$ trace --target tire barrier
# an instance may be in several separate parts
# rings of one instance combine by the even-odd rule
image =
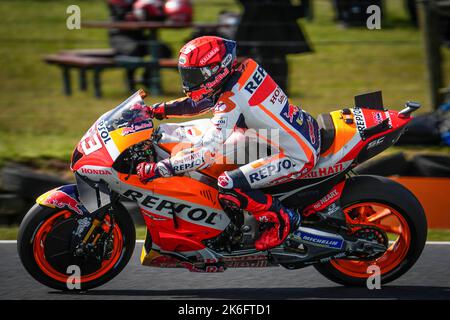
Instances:
[[[385,176],[398,175],[408,175],[412,170],[412,165],[406,158],[404,153],[402,152],[394,154],[368,161],[356,167],[354,171],[359,174],[364,174]]]
[[[417,176],[428,177],[450,177],[450,156],[434,155],[416,155],[412,160],[412,164],[417,171]]]
[[[0,224],[15,224],[20,223],[25,213],[33,204],[38,196],[54,188],[71,182],[53,175],[37,172],[27,167],[20,165],[9,165],[0,170]]]
[[[30,206],[28,201],[13,193],[0,192],[0,224],[14,224],[19,222],[18,220],[23,216]]]
[[[0,225],[5,224],[19,224],[23,218],[28,209],[32,207],[37,197],[46,192],[61,185],[70,184],[71,182],[54,175],[38,172],[22,165],[9,165],[0,170]],[[145,223],[136,204],[134,202],[124,199],[123,204],[130,213],[135,224],[140,225],[144,225]]]
[[[410,159],[402,152],[374,159],[356,167],[354,171],[358,174],[376,175],[389,177],[401,183],[413,192],[424,206],[431,228],[450,228],[450,211],[441,209],[450,207],[450,198],[446,195],[450,194],[450,156],[443,154],[426,154],[416,155]],[[54,175],[40,173],[23,166],[14,165],[3,168],[0,172],[0,224],[15,224],[20,222],[24,214],[32,205],[38,196],[53,188],[70,183],[66,180]],[[132,202],[124,202],[125,205],[132,215],[135,224],[143,224],[143,220],[137,207]]]
[[[426,215],[429,228],[442,229],[450,229],[450,212],[448,208],[450,208],[450,197],[448,196],[450,193],[450,178],[428,177],[390,177],[390,179],[396,181],[406,187],[415,195],[422,205]]]

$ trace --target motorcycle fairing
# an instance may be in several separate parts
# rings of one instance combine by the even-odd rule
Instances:
[[[81,216],[89,215],[89,212],[80,201],[78,192],[76,184],[69,184],[51,190],[43,194],[36,199],[36,203],[45,206],[53,208],[67,209]]]
[[[219,235],[229,224],[230,220],[218,202],[218,189],[186,176],[157,179],[145,185],[141,183],[136,176],[132,176],[125,182],[126,174],[119,174],[124,186],[128,190],[122,190],[122,194],[126,197],[137,202],[141,209],[146,223],[151,233],[153,242],[168,251],[191,251],[206,248],[202,241]]]
[[[72,171],[78,171],[82,166],[89,165],[107,168],[111,168],[114,162],[124,150],[135,144],[150,138],[153,131],[153,122],[148,116],[137,111],[135,112],[130,109],[137,104],[144,103],[139,92],[136,92],[121,104],[112,110],[102,115],[86,133],[79,142],[72,156],[71,165]]]
[[[185,268],[192,272],[223,272],[227,268],[261,268],[279,265],[268,260],[267,252],[253,252],[239,255],[221,256],[215,253],[211,257],[211,251],[205,249],[198,252],[190,252],[181,257],[177,253],[173,252],[162,251],[156,245],[149,249],[144,246],[141,253],[141,264],[147,266],[169,268]],[[203,260],[198,259],[199,255]]]
[[[398,111],[387,110],[355,108],[353,108],[330,112],[332,118],[335,130],[334,140],[330,147],[321,155],[317,164],[311,172],[300,179],[311,179],[327,177],[346,170],[353,167],[359,163],[368,159],[379,153],[393,144],[403,131],[407,122],[411,119],[403,119],[398,116]],[[387,123],[387,128],[368,137],[366,131],[383,123]],[[366,152],[363,156],[359,155],[366,150],[371,150],[371,152]],[[387,137],[380,141],[376,140],[384,136]]]
[[[332,187],[330,191],[325,195],[317,201],[306,207],[303,211],[304,215],[308,216],[317,212],[324,211],[326,208],[328,214],[334,213],[331,211],[336,208],[337,204],[336,203],[340,198],[345,185],[345,180]]]

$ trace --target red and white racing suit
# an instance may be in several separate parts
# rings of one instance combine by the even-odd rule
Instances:
[[[286,95],[261,66],[251,59],[247,59],[237,69],[226,83],[214,106],[212,100],[206,99],[196,103],[187,98],[169,102],[153,109],[157,118],[198,114],[213,109],[212,126],[205,133],[200,143],[187,151],[181,152],[170,158],[161,162],[157,166],[162,176],[167,176],[205,168],[212,164],[215,156],[231,133],[238,128],[255,129],[259,137],[271,143],[274,130],[278,133],[278,154],[265,157],[244,165],[233,171],[225,171],[218,179],[220,194],[219,198],[223,204],[238,207],[251,213],[254,217],[262,222],[272,222],[276,227],[264,232],[255,244],[256,248],[262,250],[278,245],[283,241],[290,231],[289,219],[290,213],[274,198],[259,191],[260,188],[279,184],[296,179],[308,173],[315,165],[319,154],[320,138],[317,123],[314,118],[300,108],[289,103]]]

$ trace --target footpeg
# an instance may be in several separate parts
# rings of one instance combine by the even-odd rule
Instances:
[[[297,239],[296,239],[293,237],[288,237],[285,243],[285,250],[288,251],[297,253],[302,254],[306,253],[307,250],[305,246],[302,242]]]

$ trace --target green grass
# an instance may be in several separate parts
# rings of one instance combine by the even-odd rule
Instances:
[[[450,230],[446,229],[429,229],[428,232],[427,240],[430,241],[450,241]]]
[[[103,74],[104,99],[98,100],[93,98],[92,89],[87,93],[76,92],[69,99],[61,93],[61,77],[59,69],[41,62],[43,55],[64,49],[109,47],[106,31],[101,29],[66,30],[65,23],[67,6],[75,2],[70,0],[47,1],[29,0],[16,1],[4,0],[0,3],[0,12],[8,13],[2,16],[0,32],[2,43],[0,50],[0,164],[7,159],[54,158],[67,160],[74,146],[85,131],[99,115],[115,106],[128,95],[123,82],[123,74],[119,71],[108,71]],[[314,115],[351,105],[355,94],[370,90],[383,89],[385,105],[398,110],[409,98],[424,103],[423,111],[429,110],[424,58],[420,32],[406,23],[407,17],[401,0],[392,0],[387,3],[388,19],[381,30],[371,31],[364,29],[342,29],[332,21],[331,1],[317,0],[316,5],[316,19],[312,22],[301,21],[315,49],[313,54],[290,56],[290,88],[292,101],[300,104]],[[218,12],[223,9],[239,11],[239,7],[234,0],[213,0],[201,2],[195,9],[195,20],[200,21],[215,21]],[[76,4],[80,5],[83,20],[104,20],[109,17],[104,0],[76,0]],[[148,104],[181,96],[177,72],[163,71],[163,86],[167,95],[148,98]],[[162,39],[168,42],[176,52],[188,36],[190,30],[163,30],[161,34]],[[444,74],[450,75],[450,67],[446,62]],[[444,52],[447,62],[450,55],[448,49]],[[74,85],[78,84],[74,75]]]
[[[450,230],[446,229],[429,229],[428,234],[427,241],[450,241]],[[16,226],[7,227],[3,226],[0,226],[0,240],[17,240],[18,227]],[[146,232],[146,228],[142,226],[138,226],[136,229],[136,238],[141,240],[145,239]]]
[[[18,227],[16,226],[7,227],[5,226],[0,226],[0,240],[16,240],[17,238],[18,231]]]

